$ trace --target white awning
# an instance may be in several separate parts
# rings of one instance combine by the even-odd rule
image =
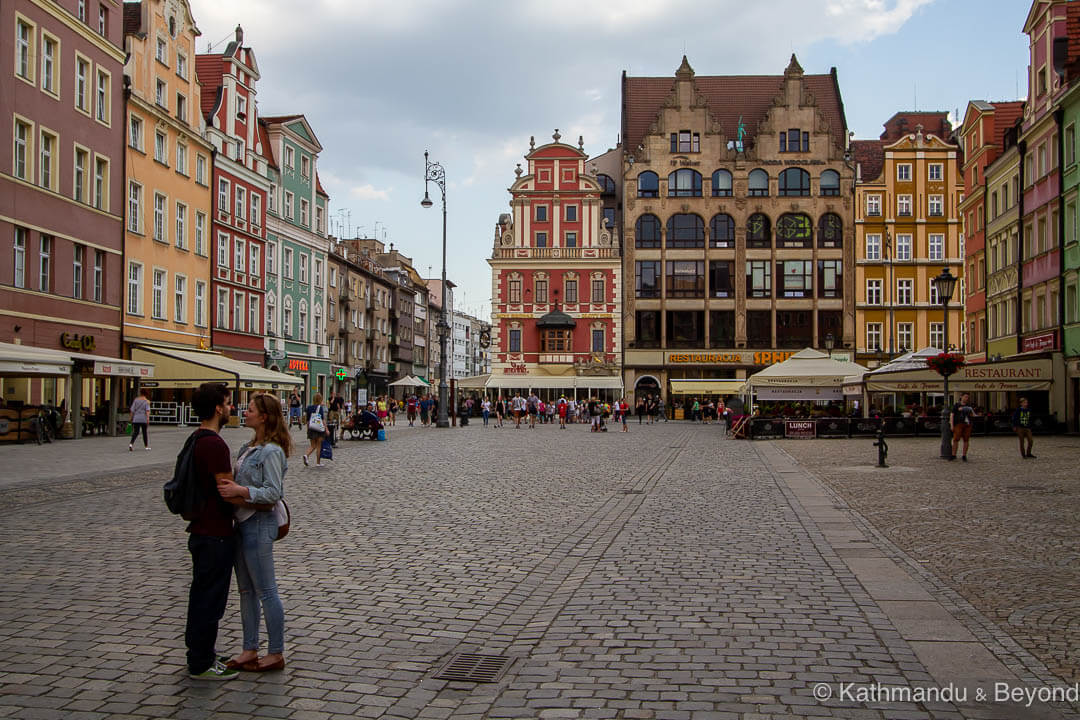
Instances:
[[[204,382],[219,382],[244,390],[272,390],[303,385],[303,378],[273,371],[224,356],[220,353],[147,346],[138,346],[132,349],[133,357],[153,364],[156,369],[156,374],[150,386],[164,388],[196,388]]]
[[[49,349],[0,342],[0,376],[17,377],[46,376],[70,376],[72,366],[71,354]]]
[[[499,376],[492,375],[485,386],[491,388],[546,389],[621,389],[623,385],[622,378],[617,376],[577,376],[573,375],[559,376],[513,375]]]
[[[705,395],[709,396],[722,395],[736,395],[741,393],[747,381],[738,379],[670,379],[672,394],[685,395]]]

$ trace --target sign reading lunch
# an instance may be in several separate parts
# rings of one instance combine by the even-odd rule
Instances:
[[[668,352],[666,360],[668,364],[714,364],[769,365],[785,361],[794,353],[790,351],[736,351],[698,352]]]

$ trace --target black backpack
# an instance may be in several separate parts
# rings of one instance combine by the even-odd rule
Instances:
[[[189,520],[206,502],[197,471],[195,460],[195,448],[197,440],[205,433],[197,430],[190,435],[180,453],[178,454],[173,477],[164,484],[163,491],[164,501],[171,512]]]

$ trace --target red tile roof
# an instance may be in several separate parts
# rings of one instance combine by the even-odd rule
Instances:
[[[263,155],[266,159],[269,166],[278,169],[268,131],[267,123],[267,119],[260,116],[258,119],[258,127],[259,137],[262,148]]]
[[[991,103],[994,108],[994,125],[993,142],[1000,149],[1004,149],[1004,134],[1022,118],[1024,101],[1014,101],[1012,102],[997,102]]]
[[[321,183],[321,179],[318,173],[316,171],[316,188],[317,192],[325,197],[330,198],[326,192]]]
[[[124,2],[123,7],[123,32],[124,36],[138,34],[142,31],[142,1],[137,2]]]
[[[1080,73],[1080,5],[1070,2],[1066,7],[1066,21],[1067,55],[1065,69],[1067,82],[1071,83]]]
[[[303,115],[297,114],[292,115],[274,116],[261,116],[263,120],[269,123],[273,123],[278,124],[292,121],[303,117]]]
[[[895,142],[904,136],[916,132],[916,125],[922,125],[924,134],[932,134],[947,142],[951,139],[953,132],[947,111],[902,111],[895,114],[884,124],[885,131],[880,135],[880,139],[890,144]]]
[[[223,77],[226,58],[222,55],[204,55],[196,55],[196,75],[202,86],[201,93],[201,109],[204,116],[209,117],[218,104],[223,84]]]
[[[741,116],[749,138],[754,138],[760,125],[773,105],[773,100],[782,92],[784,76],[706,76],[696,75],[692,81],[698,92],[705,97],[711,115],[719,123],[729,138],[735,138]],[[664,102],[674,89],[675,77],[630,77],[623,74],[623,126],[624,147],[636,150],[660,112]],[[835,74],[821,75],[803,75],[804,89],[813,94],[830,127],[830,132],[837,146],[843,148],[846,141],[846,124],[841,96]]]
[[[861,182],[871,182],[879,178],[884,166],[884,148],[887,143],[881,140],[855,140],[850,144],[857,167],[861,166]]]

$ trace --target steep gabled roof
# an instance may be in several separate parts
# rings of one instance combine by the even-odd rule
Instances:
[[[318,173],[316,171],[316,189],[317,193],[322,195],[328,199],[330,198],[327,193],[324,189],[321,183],[321,179]]]
[[[209,118],[219,103],[223,82],[225,59],[223,55],[205,54],[196,56],[196,76],[202,87],[201,94],[201,110],[204,116]]]
[[[884,165],[884,148],[887,142],[880,140],[854,140],[851,144],[854,159],[857,165],[861,165],[861,182],[870,182],[880,178]]]
[[[992,103],[995,111],[994,116],[994,131],[993,142],[1000,148],[1004,148],[1004,134],[1021,119],[1025,102],[1021,101],[1012,101],[1010,102],[996,102]]]
[[[954,132],[948,119],[948,111],[901,111],[894,114],[884,125],[885,129],[880,136],[880,139],[891,144],[905,135],[916,133],[916,125],[922,125],[924,134],[932,134],[948,142]]]
[[[773,106],[774,99],[783,91],[785,75],[721,76],[708,76],[696,75],[691,78],[695,88],[706,100],[710,114],[722,127],[728,138],[734,138],[741,117],[749,137],[754,138],[758,127]],[[624,146],[633,152],[648,133],[650,127],[657,118],[666,100],[675,89],[676,77],[631,77],[623,74],[623,124]],[[813,94],[819,109],[829,123],[831,136],[838,147],[843,148],[846,143],[846,122],[835,73],[823,75],[802,75],[805,90]],[[685,76],[686,70],[681,66],[680,71]]]
[[[269,167],[279,169],[279,166],[277,165],[265,118],[260,116],[258,120],[258,126],[259,138],[262,149],[262,153],[266,160]]]

